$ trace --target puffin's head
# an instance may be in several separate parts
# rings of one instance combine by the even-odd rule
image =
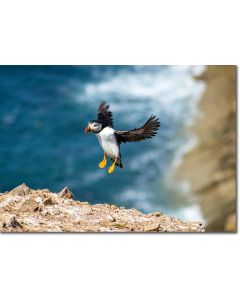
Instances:
[[[89,122],[87,127],[85,129],[85,133],[93,132],[94,133],[99,133],[102,129],[102,124],[95,120],[93,120]]]

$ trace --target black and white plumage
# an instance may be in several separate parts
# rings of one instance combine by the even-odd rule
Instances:
[[[115,164],[121,168],[123,167],[121,159],[120,146],[121,143],[132,142],[136,142],[144,140],[149,139],[156,135],[158,130],[160,126],[160,122],[156,116],[151,116],[143,126],[132,130],[124,131],[118,131],[113,128],[113,118],[112,113],[109,109],[109,105],[106,105],[104,102],[100,104],[98,111],[98,119],[90,121],[87,126],[85,130],[86,133],[91,132],[95,133],[98,139],[100,144],[104,151],[104,159],[99,165],[100,168],[105,168],[107,161],[107,157],[110,157],[113,162],[112,166],[108,170],[109,174],[110,173],[114,172]]]

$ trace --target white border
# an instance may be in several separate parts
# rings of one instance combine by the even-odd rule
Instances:
[[[0,239],[0,291],[2,299],[122,299],[213,299],[235,299],[238,293],[239,249],[239,236],[231,234],[171,234],[165,235],[147,234],[89,234],[71,234],[59,235],[53,234],[5,235],[1,234]],[[0,56],[0,64],[237,64],[239,60],[239,16],[238,1],[187,1],[121,0],[55,1],[9,0],[0,2],[0,27],[1,33]]]

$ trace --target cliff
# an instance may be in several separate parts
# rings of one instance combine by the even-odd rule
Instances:
[[[178,179],[190,181],[192,193],[196,195],[203,214],[207,222],[206,231],[213,232],[232,231],[236,231],[236,90],[236,66],[208,66],[206,72],[195,80],[204,80],[206,83],[206,89],[199,103],[200,117],[191,129],[198,138],[199,143],[196,147],[186,154],[177,172]]]
[[[6,193],[0,194],[0,231],[3,232],[202,232],[205,230],[200,222],[185,222],[165,215],[159,212],[148,214],[144,214],[134,209],[127,209],[113,205],[102,204],[92,205],[86,202],[74,201],[72,193],[66,188],[57,194],[53,193],[46,189],[40,190],[35,190],[31,189],[24,184],[22,184],[11,191]]]

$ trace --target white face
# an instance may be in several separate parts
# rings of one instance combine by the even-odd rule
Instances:
[[[102,124],[101,124],[97,122],[90,122],[88,125],[88,126],[90,130],[91,131],[96,133],[100,132],[102,128]]]

